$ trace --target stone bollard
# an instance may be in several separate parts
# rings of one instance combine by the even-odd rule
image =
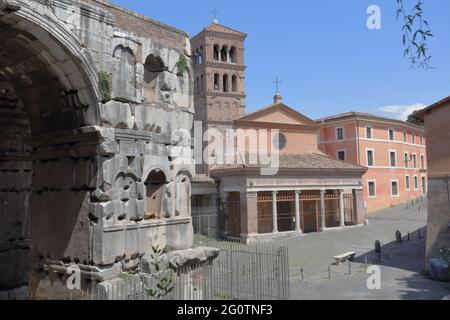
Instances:
[[[378,261],[381,262],[381,243],[378,239],[375,243],[375,252],[377,255]]]
[[[396,242],[400,243],[403,242],[402,237],[402,235],[400,231],[396,231],[395,235],[396,241]]]

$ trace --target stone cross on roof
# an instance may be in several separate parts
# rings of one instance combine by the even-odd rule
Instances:
[[[272,82],[276,84],[276,95],[279,95],[279,85],[282,84],[281,80],[280,82],[278,77],[277,76],[276,79]]]
[[[213,11],[210,12],[213,14],[213,23],[218,24],[217,16],[219,13],[215,7]]]

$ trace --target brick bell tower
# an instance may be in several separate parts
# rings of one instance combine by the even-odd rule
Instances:
[[[241,117],[245,114],[245,78],[244,51],[244,42],[247,36],[246,34],[221,25],[214,19],[213,23],[191,39],[191,44],[194,63],[194,91],[195,121],[202,121],[204,130],[211,128],[223,129],[231,127],[234,119]],[[197,166],[197,173],[207,173],[208,169],[203,166]]]

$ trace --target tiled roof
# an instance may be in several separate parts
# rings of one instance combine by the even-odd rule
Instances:
[[[217,23],[212,23],[211,25],[205,28],[205,30],[215,32],[219,32],[233,34],[237,35],[246,36],[246,34],[242,32],[226,27]]]
[[[311,153],[307,154],[299,154],[281,155],[279,159],[279,169],[299,169],[322,170],[335,170],[364,171],[368,168],[338,160],[316,153]],[[245,168],[259,168],[268,167],[268,165],[262,164],[242,165],[234,164],[232,165],[222,165],[213,167],[212,170],[242,169]]]

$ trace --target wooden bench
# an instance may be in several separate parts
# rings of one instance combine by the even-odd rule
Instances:
[[[348,260],[350,260],[350,261],[354,259],[356,255],[356,252],[349,252],[339,255],[333,257],[334,260],[335,258],[335,264],[338,265]]]

